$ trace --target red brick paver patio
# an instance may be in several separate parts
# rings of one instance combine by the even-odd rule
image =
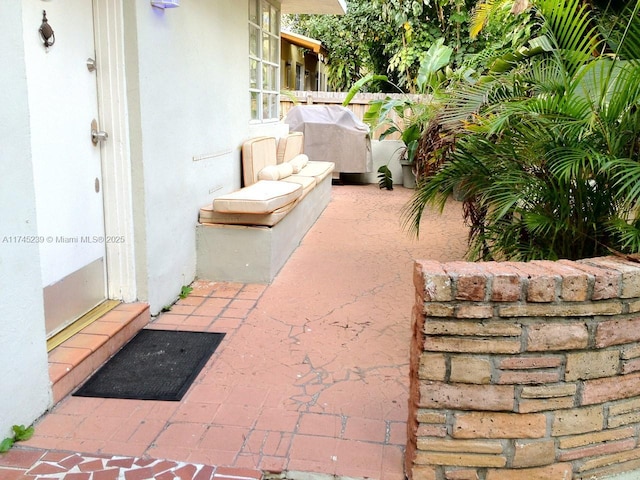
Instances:
[[[442,216],[428,211],[424,217],[420,242],[411,238],[399,227],[399,212],[413,192],[402,188],[386,191],[370,186],[333,186],[332,201],[274,281],[269,286],[196,281],[191,295],[157,318],[147,328],[227,332],[225,339],[181,402],[163,402],[67,397],[37,423],[34,437],[0,458],[0,478],[110,479],[174,478],[260,478],[260,472],[309,472],[348,477],[402,480],[406,433],[410,315],[413,302],[412,259],[461,260],[465,251],[466,229],[462,224],[460,204],[449,205]],[[73,468],[44,475],[30,468],[64,468],[58,461]]]

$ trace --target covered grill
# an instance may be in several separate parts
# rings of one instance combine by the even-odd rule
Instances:
[[[371,143],[368,126],[358,119],[352,111],[342,106],[306,105],[293,107],[287,115],[284,121],[289,125],[291,131],[304,132],[304,153],[308,155],[310,160],[326,161],[335,162],[334,176],[340,173],[367,173],[372,171],[373,166],[371,150]]]

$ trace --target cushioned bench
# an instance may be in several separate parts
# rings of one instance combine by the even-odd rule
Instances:
[[[332,162],[310,161],[302,151],[304,140],[301,132],[295,132],[277,141],[272,137],[262,137],[251,139],[243,144],[242,157],[244,187],[234,192],[214,198],[212,202],[201,208],[197,227],[197,277],[212,280],[254,283],[270,283],[329,202],[331,189],[331,174],[335,166]]]

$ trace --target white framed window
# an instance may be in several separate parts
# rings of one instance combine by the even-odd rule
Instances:
[[[252,121],[261,121],[278,120],[279,116],[280,46],[280,11],[267,0],[249,0],[249,50],[251,117]]]

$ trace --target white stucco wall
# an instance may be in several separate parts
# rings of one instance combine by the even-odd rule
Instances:
[[[29,117],[22,27],[21,2],[0,2],[0,16],[3,26],[0,32],[0,62],[5,68],[0,69],[0,104],[2,108],[0,115],[0,363],[0,397],[2,401],[0,409],[0,439],[7,437],[13,424],[29,425],[47,409],[51,401],[48,372],[43,304],[41,287],[38,243],[28,243],[29,237],[37,235],[29,127]]]
[[[248,2],[235,0],[217,0],[213,2],[183,1],[181,7],[165,10],[153,8],[146,2],[131,2],[127,7],[127,67],[130,97],[131,120],[139,116],[139,130],[132,132],[132,161],[139,183],[135,201],[138,205],[136,222],[144,222],[144,231],[138,227],[137,241],[144,243],[136,251],[144,253],[144,263],[139,271],[146,271],[138,289],[141,299],[149,302],[153,314],[175,299],[182,285],[190,284],[195,275],[195,228],[199,208],[217,196],[241,187],[240,151],[241,143],[256,132],[265,133],[265,128],[250,126],[248,47]]]
[[[283,135],[287,128],[281,123],[251,125],[248,86],[248,14],[246,1],[224,0],[201,2],[183,0],[181,7],[164,11],[152,8],[148,2],[123,2],[125,27],[125,62],[134,219],[137,290],[138,300],[149,302],[154,313],[175,299],[182,286],[191,282],[195,275],[195,228],[199,208],[217,196],[239,188],[241,183],[240,148],[243,141],[255,135]],[[51,398],[47,364],[46,340],[38,244],[8,240],[37,234],[31,148],[29,102],[25,65],[21,2],[0,2],[0,17],[3,21],[0,39],[5,47],[0,52],[0,106],[0,272],[0,361],[5,367],[0,375],[0,394],[3,400],[0,412],[0,439],[8,435],[12,424],[30,424],[50,407]]]

